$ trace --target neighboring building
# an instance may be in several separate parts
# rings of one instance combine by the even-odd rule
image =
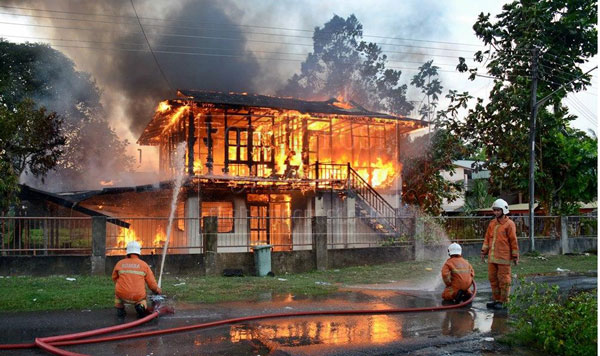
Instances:
[[[461,213],[464,207],[466,194],[472,185],[473,180],[480,179],[490,179],[490,172],[487,170],[476,169],[476,161],[472,160],[457,160],[453,161],[455,172],[452,174],[446,171],[441,172],[442,177],[449,181],[454,183],[461,182],[463,186],[463,190],[460,192],[459,196],[455,201],[449,202],[445,199],[442,204],[442,208],[446,214],[454,214]]]

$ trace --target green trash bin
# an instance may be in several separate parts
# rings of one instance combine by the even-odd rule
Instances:
[[[255,267],[257,276],[266,276],[271,270],[271,245],[257,245],[252,247],[253,248]]]

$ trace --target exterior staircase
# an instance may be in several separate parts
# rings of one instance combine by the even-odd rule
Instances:
[[[356,199],[356,216],[360,217],[363,221],[375,231],[385,236],[399,233],[399,226],[397,226],[397,213],[395,208],[384,198],[363,178],[353,169],[349,163],[345,164],[326,164],[315,162],[312,178],[317,180],[321,179],[329,181],[327,185],[323,185],[317,183],[320,188],[326,186],[342,188],[346,189],[348,196],[352,197]]]

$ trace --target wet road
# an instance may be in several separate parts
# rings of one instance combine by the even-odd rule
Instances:
[[[484,307],[490,295],[489,284],[484,284],[479,287],[479,293],[471,307],[447,311],[416,313],[371,315],[294,317],[262,320],[158,337],[64,348],[72,351],[96,355],[353,355],[394,355],[398,354],[425,355],[518,355],[520,350],[505,350],[492,338],[508,332],[507,312],[490,312]],[[266,293],[259,301],[200,305],[175,303],[176,314],[164,316],[134,330],[147,331],[237,317],[278,312],[292,312],[320,310],[381,309],[440,305],[441,286],[427,292],[401,283],[382,285],[356,286],[325,297],[308,298],[290,295],[272,296]],[[0,343],[31,342],[34,336],[47,336],[91,329],[116,324],[117,320],[113,310],[0,314]],[[539,281],[557,284],[564,288],[591,289],[597,286],[597,277],[575,276],[537,277]],[[36,350],[28,350],[6,354],[24,355],[45,354]],[[537,355],[526,351],[520,355]],[[134,320],[131,312],[126,321]]]

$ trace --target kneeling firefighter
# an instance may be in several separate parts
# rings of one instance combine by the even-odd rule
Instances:
[[[445,283],[446,287],[443,292],[442,297],[444,301],[450,301],[457,303],[468,300],[471,296],[469,289],[473,281],[474,271],[469,262],[462,257],[462,249],[460,245],[456,243],[451,243],[448,248],[448,254],[450,257],[445,263],[441,271],[443,282]]]
[[[117,315],[121,317],[125,316],[125,309],[124,304],[134,304],[138,317],[142,317],[148,314],[148,310],[146,298],[146,284],[154,293],[159,294],[162,292],[157,283],[154,275],[147,263],[140,259],[141,251],[141,245],[136,241],[132,241],[127,244],[126,251],[128,257],[119,261],[115,266],[112,274],[112,278],[115,283],[115,306],[117,309]]]

